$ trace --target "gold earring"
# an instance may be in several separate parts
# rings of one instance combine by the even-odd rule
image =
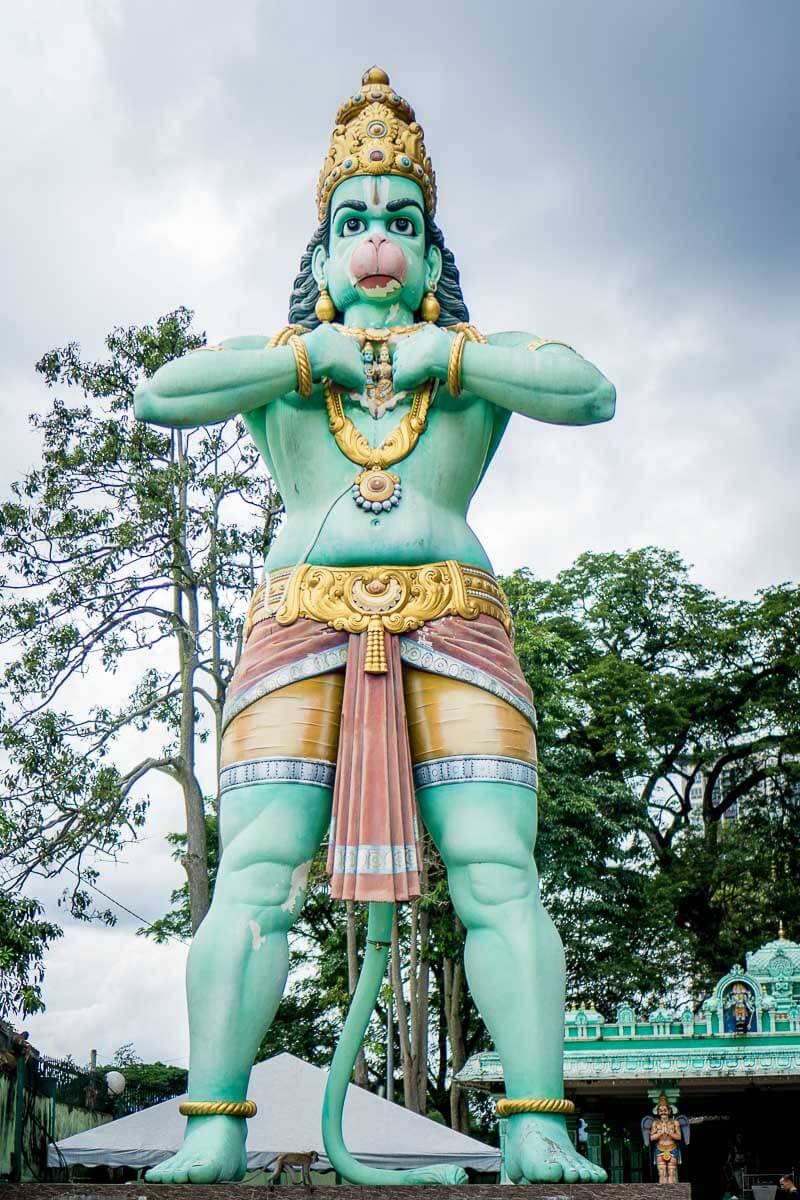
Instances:
[[[321,287],[319,297],[315,305],[315,313],[320,322],[327,323],[332,321],[336,313],[335,307],[326,289]]]
[[[435,295],[433,290],[429,290],[423,297],[420,310],[423,320],[430,323],[434,323],[438,320],[441,310],[441,306]]]

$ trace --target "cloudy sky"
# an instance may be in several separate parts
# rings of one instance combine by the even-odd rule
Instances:
[[[377,61],[416,108],[439,179],[439,222],[457,259],[472,318],[482,330],[521,329],[566,340],[602,368],[618,387],[618,416],[612,424],[582,431],[532,425],[516,417],[470,518],[501,571],[524,564],[545,575],[564,567],[581,551],[658,544],[679,549],[703,583],[737,597],[800,574],[796,494],[800,412],[798,144],[798,0],[651,0],[506,0],[394,5],[238,0],[137,0],[40,0],[7,7],[0,67],[4,136],[3,304],[0,382],[6,433],[0,446],[3,487],[37,457],[26,414],[50,402],[32,370],[42,352],[73,339],[97,355],[111,326],[144,322],[185,303],[212,340],[244,332],[271,333],[285,322],[288,293],[301,251],[315,225],[314,188],[337,105],[357,88],[362,70]],[[92,1045],[107,1054],[129,1041],[145,1056],[185,1062],[187,1043],[181,980],[184,947],[157,948],[132,935],[137,922],[123,914],[115,931],[72,925],[48,958],[47,1013],[26,1023],[43,1051],[85,1059]],[[161,839],[181,822],[177,796],[157,793],[145,840],[103,876],[102,887],[146,918],[160,915],[178,878]]]

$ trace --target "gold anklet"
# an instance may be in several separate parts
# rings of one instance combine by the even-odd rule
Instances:
[[[194,1116],[201,1116],[222,1115],[243,1118],[249,1118],[255,1116],[257,1112],[257,1104],[249,1099],[242,1101],[188,1101],[180,1104],[179,1111],[182,1115],[189,1117]]]
[[[288,343],[294,355],[298,375],[297,392],[303,398],[308,398],[312,393],[313,387],[312,368],[307,350],[300,336],[293,334],[288,338]]]
[[[541,1113],[570,1115],[576,1112],[575,1104],[571,1100],[556,1098],[526,1099],[510,1099],[504,1098],[497,1101],[496,1108],[497,1116],[501,1118],[524,1113]]]
[[[464,330],[460,330],[454,337],[449,356],[447,374],[447,385],[452,397],[457,397],[461,396],[461,366],[465,343],[468,337]]]

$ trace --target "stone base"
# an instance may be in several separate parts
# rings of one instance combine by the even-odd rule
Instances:
[[[313,1187],[309,1189],[302,1185],[260,1186],[227,1183],[214,1185],[162,1185],[143,1183],[113,1184],[78,1183],[30,1183],[2,1186],[2,1200],[365,1200],[369,1197],[375,1200],[690,1200],[690,1185],[622,1184],[541,1184],[518,1186],[483,1185],[400,1187],[389,1186],[369,1188],[346,1185]]]

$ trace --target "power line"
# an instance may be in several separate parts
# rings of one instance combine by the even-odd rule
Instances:
[[[156,929],[155,923],[149,921],[106,892],[95,884],[82,878],[78,872],[65,864],[63,868],[77,878],[82,885],[88,886],[113,904],[139,921],[148,929]],[[164,934],[162,930],[158,933],[182,945],[186,944],[185,940],[168,933]]]

